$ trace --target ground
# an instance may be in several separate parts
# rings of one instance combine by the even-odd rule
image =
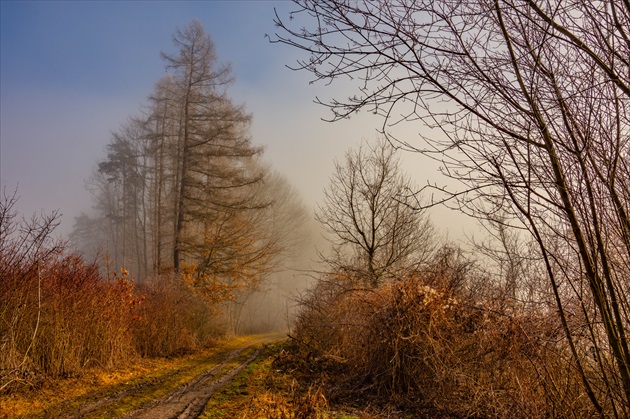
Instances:
[[[47,382],[41,388],[0,396],[0,418],[140,418],[265,419],[346,419],[393,418],[403,417],[390,410],[387,414],[379,413],[367,406],[357,407],[336,403],[333,407],[321,386],[293,373],[280,362],[285,346],[286,334],[278,333],[234,338],[197,353],[170,359],[141,360],[128,367],[114,371],[94,371],[79,377]]]
[[[276,333],[233,338],[197,353],[175,358],[145,359],[137,361],[127,367],[115,370],[95,370],[78,377],[71,377],[60,380],[47,380],[36,388],[0,396],[0,418],[100,418],[135,417],[166,418],[170,417],[191,418],[198,417],[212,394],[232,379],[259,355],[264,345],[280,340],[287,335]]]

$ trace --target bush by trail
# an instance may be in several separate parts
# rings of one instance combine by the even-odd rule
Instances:
[[[426,411],[459,417],[533,418],[554,417],[589,417],[595,414],[585,395],[554,312],[546,309],[525,310],[498,300],[486,299],[465,285],[473,278],[457,281],[460,286],[452,287],[452,278],[435,276],[441,270],[428,268],[425,272],[420,272],[374,287],[363,287],[349,277],[326,275],[302,301],[302,309],[293,331],[295,356],[302,360],[294,365],[295,371],[309,372],[313,381],[327,382],[329,399],[376,399],[376,403],[395,404],[411,411]]]

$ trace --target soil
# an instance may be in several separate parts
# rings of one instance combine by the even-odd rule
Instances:
[[[126,418],[143,419],[166,418],[191,419],[198,417],[214,392],[229,382],[248,365],[257,358],[262,348],[257,348],[248,358],[238,363],[223,374],[219,374],[227,364],[234,360],[243,352],[244,348],[230,351],[225,361],[211,368],[187,383],[175,389],[162,398],[152,401],[141,409],[124,416]]]

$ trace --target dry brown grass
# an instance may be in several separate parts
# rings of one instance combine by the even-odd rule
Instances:
[[[371,419],[394,418],[394,416],[375,414],[340,405],[332,406],[329,402],[322,383],[310,382],[308,378],[291,366],[299,359],[290,353],[292,344],[283,342],[266,347],[261,356],[244,370],[229,384],[214,394],[200,417],[204,419],[227,418],[252,419]]]
[[[245,419],[255,418],[276,419],[327,419],[333,417],[329,412],[329,406],[321,388],[315,388],[311,387],[304,394],[294,393],[288,396],[278,395],[276,392],[268,391],[258,394],[252,398],[249,405],[246,410],[242,412],[240,418]]]

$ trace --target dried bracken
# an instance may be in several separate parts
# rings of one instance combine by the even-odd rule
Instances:
[[[304,307],[294,331],[296,350],[304,360],[293,365],[296,371],[306,371],[328,383],[328,395],[334,399],[349,397],[372,397],[384,404],[393,403],[411,411],[430,412],[461,417],[585,417],[594,413],[584,393],[554,312],[518,311],[473,298],[468,294],[443,287],[428,285],[434,278],[416,273],[395,281],[388,282],[376,288],[356,288],[346,279],[330,277],[320,283],[304,301]]]

